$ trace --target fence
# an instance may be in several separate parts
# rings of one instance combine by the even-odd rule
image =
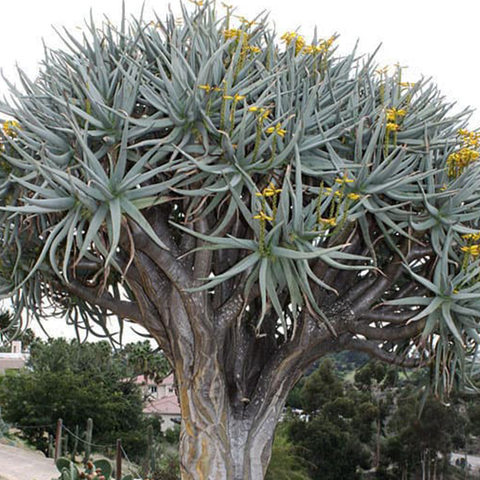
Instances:
[[[8,428],[15,428],[24,430],[33,429],[55,429],[55,438],[49,434],[49,439],[48,456],[54,459],[55,463],[62,453],[66,454],[69,453],[72,461],[75,462],[77,454],[82,454],[78,446],[83,444],[83,462],[86,463],[90,458],[92,452],[92,448],[108,457],[115,456],[114,465],[114,479],[121,480],[122,476],[122,460],[125,459],[131,472],[136,470],[129,458],[122,444],[121,439],[117,439],[114,444],[99,444],[92,442],[93,426],[92,418],[87,420],[87,426],[83,436],[80,435],[78,424],[73,431],[64,424],[62,419],[58,419],[56,424],[32,425],[8,425]],[[73,439],[73,448],[69,448],[69,438]],[[0,414],[0,423],[2,422]]]

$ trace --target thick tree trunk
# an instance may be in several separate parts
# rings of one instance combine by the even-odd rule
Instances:
[[[285,402],[285,394],[270,403],[270,409],[255,409],[257,416],[250,413],[246,405],[232,406],[228,400],[226,382],[212,370],[203,372],[198,372],[193,382],[178,379],[178,389],[182,413],[182,424],[180,444],[182,480],[260,480],[264,478],[271,454],[274,432]]]
[[[170,207],[165,206],[151,211],[148,219],[169,250],[159,248],[139,226],[131,222],[122,238],[123,257],[118,259],[126,273],[125,277],[136,302],[114,303],[108,291],[100,298],[97,293],[77,283],[69,288],[90,302],[96,303],[144,326],[157,341],[174,369],[182,415],[180,447],[182,480],[263,480],[271,455],[274,433],[288,394],[302,374],[312,363],[328,353],[346,349],[364,351],[387,362],[413,366],[419,364],[417,359],[407,359],[381,348],[386,340],[408,338],[420,332],[424,325],[418,322],[397,327],[395,322],[387,328],[375,329],[369,325],[378,319],[378,310],[370,311],[371,307],[397,279],[402,267],[401,258],[391,262],[383,275],[368,282],[348,282],[343,275],[336,280],[337,269],[330,269],[319,260],[314,272],[344,294],[335,295],[312,285],[328,320],[328,324],[306,307],[286,331],[271,305],[262,313],[261,291],[254,286],[246,291],[245,284],[250,276],[249,272],[234,280],[224,282],[212,291],[194,291],[213,273],[219,275],[239,260],[238,251],[214,255],[211,249],[202,249],[202,242],[186,237],[178,244],[169,229]],[[199,219],[193,226],[199,234],[209,232],[207,219]],[[348,252],[363,252],[359,233]],[[412,259],[424,255],[413,248],[408,251],[407,258]],[[261,329],[256,323],[263,314]]]

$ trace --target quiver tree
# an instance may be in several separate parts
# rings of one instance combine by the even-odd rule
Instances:
[[[279,41],[263,17],[252,23],[243,18],[237,27],[230,7],[221,20],[212,5],[198,6],[178,19],[171,15],[150,23],[123,19],[118,29],[108,22],[99,30],[92,21],[81,41],[64,31],[65,51],[48,49],[36,81],[19,72],[24,94],[11,85],[14,99],[0,109],[15,119],[4,123],[1,160],[1,294],[12,299],[18,316],[24,310],[39,318],[64,317],[78,329],[107,328],[106,314],[143,326],[158,342],[175,371],[182,412],[181,457],[183,479],[262,479],[269,461],[273,434],[288,392],[310,364],[330,352],[346,349],[363,351],[390,363],[408,366],[430,363],[432,380],[438,392],[450,389],[476,348],[480,268],[478,135],[464,130],[466,113],[453,115],[431,82],[403,83],[401,67],[391,74],[376,71],[372,57],[335,56],[335,37],[323,41],[315,36],[310,45],[297,33],[287,33]]]

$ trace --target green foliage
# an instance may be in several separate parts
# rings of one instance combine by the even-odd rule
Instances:
[[[35,336],[33,332],[30,328],[26,328],[24,323],[21,318],[5,310],[0,310],[0,351],[8,351],[8,344],[14,340],[22,340],[22,348],[27,348],[32,344],[35,339]]]
[[[171,371],[171,367],[163,354],[158,350],[153,350],[150,341],[143,341],[145,342],[129,343],[119,352],[119,356],[125,360],[128,376],[143,375],[159,383]]]
[[[47,453],[48,447],[48,438],[44,434],[48,432],[54,435],[54,426],[58,418],[62,418],[66,426],[72,430],[78,425],[83,429],[90,417],[93,421],[94,444],[114,444],[117,438],[122,438],[125,448],[134,456],[143,453],[146,447],[143,429],[142,398],[138,387],[125,379],[122,363],[115,360],[110,348],[106,342],[80,345],[76,342],[68,342],[63,339],[55,339],[46,343],[37,341],[32,347],[30,362],[31,371],[4,377],[0,385],[0,403],[4,408],[5,418],[19,428],[25,438]],[[39,425],[39,429],[33,428],[22,429],[22,426],[34,426]],[[52,425],[46,429],[43,425]]]
[[[370,394],[359,391],[340,379],[331,359],[325,359],[314,372],[305,379],[299,393],[303,408],[308,414],[308,420],[294,416],[286,420],[283,427],[289,439],[307,464],[309,474],[312,479],[359,479],[358,468],[370,468],[371,453],[368,446],[373,436],[373,422],[379,412]]]
[[[448,454],[464,447],[466,417],[460,415],[459,404],[445,405],[432,395],[425,399],[422,393],[411,387],[404,389],[397,399],[397,407],[392,417],[388,423],[388,434],[383,447],[383,463],[393,463],[399,476],[405,471],[409,473],[422,470],[422,461],[427,471],[446,471],[448,467]],[[437,459],[444,458],[444,462]]]
[[[333,401],[343,395],[343,386],[341,381],[334,370],[334,366],[333,361],[329,359],[325,359],[320,364],[316,371],[309,376],[303,385],[302,392],[302,406],[305,411],[309,413],[313,413],[328,402]]]
[[[302,456],[298,454],[298,448],[294,446],[283,428],[277,429],[274,441],[271,460],[264,480],[310,480],[311,477],[308,475],[307,462]]]

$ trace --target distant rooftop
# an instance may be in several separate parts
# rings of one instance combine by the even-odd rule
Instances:
[[[164,415],[176,415],[180,416],[181,414],[180,406],[177,397],[174,395],[152,400],[148,402],[143,411],[146,413]]]
[[[174,383],[174,378],[173,373],[166,377],[159,383],[155,382],[153,379],[149,378],[144,375],[140,375],[134,378],[133,380],[135,384],[140,385],[155,385],[172,386]]]

